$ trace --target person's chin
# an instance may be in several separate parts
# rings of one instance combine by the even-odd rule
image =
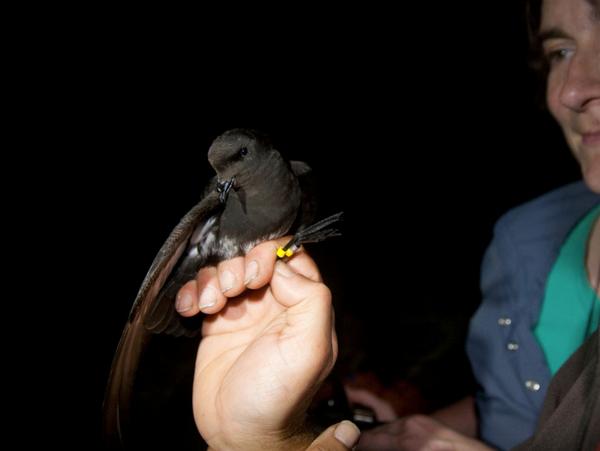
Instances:
[[[582,167],[582,172],[585,184],[589,187],[589,189],[599,194],[600,194],[600,153],[596,154],[590,162]]]

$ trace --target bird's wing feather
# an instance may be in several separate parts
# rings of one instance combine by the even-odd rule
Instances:
[[[212,216],[220,205],[217,192],[212,191],[190,210],[173,230],[159,251],[152,264],[139,290],[130,313],[129,320],[133,320],[139,311],[145,323],[152,322],[148,316],[156,316],[158,295],[183,253],[186,249],[191,236],[198,226]]]
[[[302,194],[301,208],[291,229],[293,231],[297,231],[310,224],[315,220],[317,208],[316,182],[311,168],[307,163],[300,161],[290,161],[291,167],[299,182]]]
[[[195,229],[214,214],[220,204],[217,192],[211,191],[195,206],[186,214],[174,229],[157,254],[142,284],[132,308],[113,361],[104,402],[104,431],[109,442],[123,444],[123,433],[127,423],[133,389],[142,351],[148,344],[153,333],[146,324],[154,324],[177,335],[183,335],[186,328],[180,321],[186,320],[175,311],[172,299],[167,296],[159,296],[162,288],[180,259]]]
[[[312,172],[312,170],[310,166],[306,163],[302,161],[295,160],[291,160],[290,163],[291,168],[294,173],[297,177],[301,177],[305,175],[307,175]]]

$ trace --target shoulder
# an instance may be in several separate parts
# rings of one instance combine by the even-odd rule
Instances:
[[[600,204],[600,195],[593,193],[581,181],[558,188],[510,210],[499,219],[494,228],[493,237],[484,257],[481,276],[482,287],[497,286],[497,282],[502,281],[504,276],[510,276],[516,292],[525,289],[529,294],[527,303],[532,305],[529,299],[539,297],[539,292],[532,293],[531,290],[543,290],[544,282],[560,248],[570,230],[596,205]],[[538,281],[533,285],[532,280]]]
[[[501,217],[497,222],[494,229],[495,234],[508,233],[518,240],[528,240],[546,236],[563,235],[594,206],[600,203],[600,195],[589,190],[583,182],[579,181],[560,187],[510,210]]]

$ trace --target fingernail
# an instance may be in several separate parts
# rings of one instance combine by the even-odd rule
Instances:
[[[221,291],[224,293],[232,288],[235,282],[235,278],[234,274],[230,271],[229,270],[225,270],[219,274],[219,280],[221,288]]]
[[[291,268],[286,264],[280,260],[277,260],[275,264],[275,271],[280,275],[287,278],[292,276],[295,274]]]
[[[187,292],[183,293],[185,294],[178,294],[176,302],[176,310],[179,312],[184,312],[190,310],[192,307],[192,295]]]
[[[216,304],[217,298],[216,294],[216,290],[210,286],[206,286],[202,292],[199,299],[199,306],[200,310],[211,307]]]
[[[349,421],[344,420],[337,426],[334,432],[334,437],[348,448],[355,446],[359,439],[360,435],[360,431],[356,425]]]
[[[256,260],[252,260],[246,265],[245,272],[246,277],[244,283],[246,285],[256,278],[258,275],[258,264]]]

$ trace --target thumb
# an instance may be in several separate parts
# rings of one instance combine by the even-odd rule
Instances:
[[[352,449],[358,442],[360,435],[360,431],[356,425],[348,420],[345,420],[337,424],[331,426],[319,435],[310,445],[307,449],[307,451],[343,451]]]
[[[315,370],[319,375],[318,380],[322,381],[332,368],[337,356],[337,341],[335,336],[331,292],[323,283],[312,280],[294,271],[289,264],[280,261],[276,261],[270,287],[276,301],[286,309],[285,322],[287,339],[294,337],[294,341],[302,347],[292,352],[298,359],[304,359],[304,366],[310,367],[313,375]],[[310,350],[309,355],[299,351],[299,349]]]
[[[298,273],[288,264],[280,260],[275,263],[273,276],[271,282],[271,288],[274,296],[283,306],[288,307],[301,306],[301,304],[309,304],[305,307],[310,307],[318,305],[322,308],[327,309],[331,309],[331,294],[329,290],[323,283],[312,280]]]

